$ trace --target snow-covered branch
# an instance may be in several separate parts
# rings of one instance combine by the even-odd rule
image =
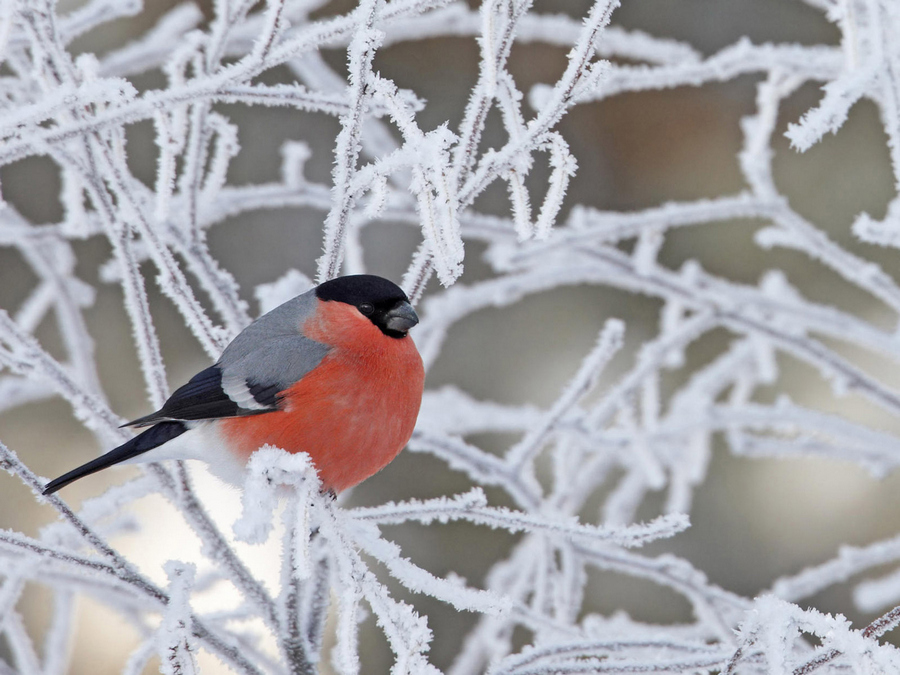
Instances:
[[[52,0],[8,0],[0,3],[0,420],[59,397],[99,450],[123,443],[126,402],[107,365],[115,353],[132,353],[146,406],[159,409],[186,365],[169,348],[176,340],[213,361],[253,317],[327,279],[368,270],[401,279],[422,320],[412,333],[431,378],[409,449],[454,483],[445,490],[426,480],[407,480],[408,492],[359,507],[323,491],[309,457],[268,446],[253,454],[246,471],[239,518],[225,523],[185,463],[147,466],[141,475],[73,508],[60,496],[43,497],[36,468],[45,458],[25,442],[0,444],[0,465],[53,523],[0,530],[0,675],[67,672],[81,594],[110,609],[134,636],[122,672],[142,673],[156,657],[163,673],[197,673],[211,660],[238,673],[312,675],[328,660],[338,674],[368,672],[372,633],[381,634],[396,673],[529,674],[600,672],[729,673],[900,672],[900,655],[883,637],[900,623],[900,538],[890,530],[768,579],[769,594],[746,598],[670,542],[707,525],[692,514],[718,452],[750,462],[789,458],[854,465],[880,480],[899,467],[900,286],[893,271],[900,233],[900,5],[894,0],[790,0],[833,27],[839,42],[772,42],[740,36],[711,48],[617,24],[619,7],[637,0],[593,0],[582,15],[550,13],[528,0],[366,0],[338,10],[321,0],[220,0],[175,4],[150,23],[138,0],[87,0],[71,10]],[[572,129],[613,100],[751,82],[735,137],[736,185],[619,208],[604,197],[605,147]],[[882,215],[868,206],[837,229],[798,204],[778,166],[780,152],[807,153],[843,134],[860,101],[873,105],[891,191]],[[528,334],[553,329],[540,361],[510,353],[528,389],[502,382],[477,349],[499,344],[498,321],[549,296],[555,311],[528,311]],[[147,536],[136,505],[161,498],[200,549],[155,565],[134,560],[121,543]],[[685,610],[669,623],[635,618],[606,604],[611,576],[677,601]],[[732,269],[748,252],[733,247],[672,262],[680,240],[737,225],[761,268],[755,280]],[[392,65],[392,49],[407,58],[475,59],[459,83],[424,83]],[[795,604],[843,583],[868,625]],[[282,211],[294,221],[266,251],[241,250]],[[35,586],[52,597],[41,639],[26,607]],[[842,288],[797,279],[785,255],[810,266]],[[264,580],[247,549],[278,558],[276,581]],[[24,185],[30,166],[51,167],[59,185]],[[111,350],[113,313],[127,323],[127,343]],[[445,363],[472,325],[466,364]],[[29,207],[34,195],[59,209],[46,223]],[[466,634],[440,623],[440,612],[466,615]],[[641,298],[654,317],[642,323],[625,298]],[[110,47],[124,18],[141,27]],[[472,364],[483,370],[484,389],[466,385]],[[408,544],[416,532],[431,542],[453,530],[442,546]],[[237,599],[210,610],[212,588]],[[462,578],[459,551],[481,570]],[[567,330],[579,321],[591,328],[588,341]],[[822,96],[797,110],[811,84]],[[488,533],[495,548],[473,545]],[[290,132],[270,119],[290,119]]]

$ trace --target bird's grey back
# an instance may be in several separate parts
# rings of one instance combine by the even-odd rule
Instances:
[[[314,312],[318,302],[313,289],[286,302],[260,317],[248,326],[227,346],[218,362],[223,374],[223,382],[240,380],[249,384],[279,385],[281,391],[297,381],[317,366],[328,352],[329,347],[304,336],[301,332],[302,325]]]

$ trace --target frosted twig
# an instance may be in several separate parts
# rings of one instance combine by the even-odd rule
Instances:
[[[167,605],[170,599],[164,592],[148,581],[89,527],[55,494],[45,497],[67,522],[73,526],[83,539],[109,561],[107,569],[118,578],[161,606]],[[194,634],[205,641],[209,646],[238,669],[249,674],[257,675],[259,671],[234,648],[205,626],[199,619],[192,617]],[[18,477],[37,494],[40,494],[43,486],[36,476],[28,470],[7,447],[0,442],[0,451],[4,469]]]
[[[381,33],[373,28],[382,0],[366,0],[355,10],[359,17],[360,26],[348,50],[349,68],[350,72],[348,94],[351,104],[350,110],[341,119],[342,129],[337,139],[335,148],[334,189],[333,204],[325,223],[325,250],[318,262],[318,279],[320,283],[337,275],[342,259],[343,239],[354,196],[349,189],[359,152],[359,136],[371,93],[368,82],[371,76],[371,64],[381,40]]]
[[[621,321],[612,319],[607,321],[598,338],[596,346],[584,359],[578,372],[565,388],[550,410],[544,415],[539,424],[534,426],[507,454],[506,460],[515,470],[519,470],[537,454],[558,421],[572,408],[594,387],[608,362],[622,346],[625,327]]]

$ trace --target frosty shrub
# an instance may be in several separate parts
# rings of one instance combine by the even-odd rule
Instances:
[[[900,439],[890,430],[900,411],[891,365],[900,359],[900,289],[885,261],[900,243],[900,196],[894,194],[882,217],[860,212],[838,237],[789,201],[772,163],[785,131],[794,153],[803,153],[843,128],[856,102],[877,108],[895,187],[900,180],[900,5],[896,0],[795,0],[840,36],[835,44],[758,43],[746,37],[706,53],[684,41],[618,26],[618,0],[598,0],[591,6],[533,7],[529,0],[361,0],[355,8],[310,0],[216,0],[208,7],[102,0],[59,6],[51,0],[1,0],[0,5],[0,162],[5,180],[0,219],[3,284],[26,288],[0,310],[0,412],[64,399],[100,452],[128,439],[125,414],[107,388],[89,314],[98,294],[113,287],[128,320],[147,398],[140,414],[159,407],[171,391],[157,307],[177,316],[210,361],[258,313],[336,274],[370,271],[369,256],[386,247],[405,256],[402,283],[423,317],[413,336],[432,371],[459,328],[475,315],[502,314],[552,291],[558,311],[533,322],[559,325],[560,339],[541,346],[548,355],[567,349],[564,324],[586,306],[566,303],[570,292],[645,296],[656,302],[652,330],[634,329],[628,315],[605,311],[594,340],[546,404],[527,391],[493,401],[459,384],[430,384],[410,450],[468,487],[362,506],[321,495],[306,457],[264,447],[248,465],[239,519],[216,523],[185,464],[155,465],[73,509],[65,492],[45,498],[29,448],[0,443],[8,483],[24,484],[55,520],[34,532],[0,531],[0,674],[66,673],[79,626],[76,598],[89,597],[139,636],[121,672],[193,673],[203,669],[243,673],[371,672],[368,635],[378,633],[391,652],[392,672],[514,675],[604,672],[729,673],[899,672],[900,657],[884,636],[900,622],[900,536],[837,550],[751,592],[729,590],[668,545],[691,534],[689,514],[715,456],[828,458],[884,478],[900,465]],[[579,109],[644,93],[750,81],[756,93],[736,127],[740,189],[628,209],[574,199],[571,185],[600,163],[591,144],[567,142],[564,125]],[[256,267],[254,284],[243,283],[208,243],[246,215],[304,209],[296,226],[321,241],[316,264]],[[160,494],[201,542],[201,560],[170,559],[155,580],[110,539],[142,536],[127,506]],[[440,120],[425,96],[380,73],[383,51],[431,44],[449,61],[471,57],[475,73],[462,89],[448,82]],[[674,266],[663,249],[684,230],[712,232],[737,221],[753,226],[745,252],[723,247],[722,256],[763,256],[766,271],[752,283],[731,273],[728,258],[712,268],[689,256]],[[234,173],[248,140],[242,126],[275,106],[321,125],[281,142],[279,179]],[[592,605],[589,580],[598,573],[615,575],[685,605],[683,618],[655,621]],[[451,568],[432,573],[390,534],[406,524],[433,542],[450,527],[468,524],[452,546],[493,555],[477,579]],[[9,186],[31,161],[53,165],[58,180],[28,185],[23,193],[60,201],[59,222],[40,222],[24,211]],[[858,302],[841,304],[792,284],[785,251],[853,289]],[[805,368],[819,391],[875,410],[870,419],[793,396],[785,368]],[[819,611],[809,598],[849,579],[858,611],[879,617],[867,625]],[[239,553],[237,543],[280,550],[280,580],[267,585]],[[120,45],[86,50],[86,36],[105,36],[143,12],[160,12]],[[494,550],[467,543],[466,532],[491,528],[511,534]],[[46,622],[28,623],[23,598],[36,587],[49,608]],[[209,610],[198,599],[225,586],[241,596],[232,608]],[[464,635],[426,612],[466,614]],[[525,83],[521,73],[548,72],[547,59],[558,66],[552,79]],[[690,354],[711,338],[718,346],[705,359]],[[486,330],[468,348],[487,348],[494,337]],[[435,661],[432,646],[450,644],[453,653]],[[63,444],[56,467],[75,465]],[[149,149],[140,157],[135,134],[142,129]],[[796,113],[802,91],[816,94]]]

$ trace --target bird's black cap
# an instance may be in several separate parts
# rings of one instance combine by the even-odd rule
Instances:
[[[389,280],[373,275],[349,275],[324,282],[316,288],[315,293],[320,300],[341,302],[354,306],[387,336],[394,338],[404,338],[409,329],[418,323],[418,317],[410,305],[408,298],[401,288]]]
[[[401,288],[387,279],[373,275],[361,274],[339,277],[322,283],[315,290],[316,296],[322,301],[337,301],[356,306],[365,303],[369,303],[375,306],[392,306],[399,302],[408,302],[408,298]]]

